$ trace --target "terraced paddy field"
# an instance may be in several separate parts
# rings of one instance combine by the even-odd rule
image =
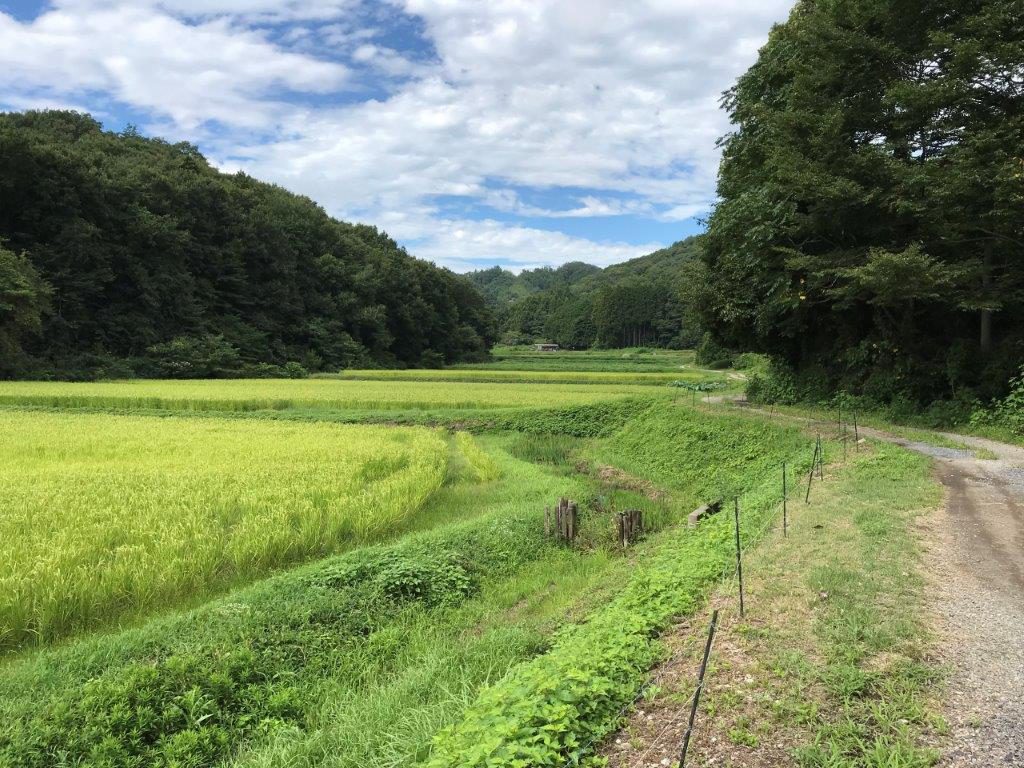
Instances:
[[[0,385],[7,404],[0,412],[5,495],[0,507],[6,659],[0,667],[0,766],[434,766],[580,765],[641,686],[661,653],[657,635],[673,618],[691,613],[734,560],[732,523],[723,516],[691,531],[683,521],[703,501],[737,494],[743,501],[748,546],[779,508],[778,473],[782,461],[806,472],[812,440],[794,427],[680,402],[651,386],[532,384],[512,380],[507,383],[390,381],[178,382]],[[468,435],[460,416],[431,429],[270,420],[257,406],[284,400],[325,415],[338,403],[475,403],[480,416]],[[570,546],[544,535],[544,509],[562,496],[580,503],[579,535]],[[615,536],[616,513],[626,508],[644,511],[645,537],[624,550]],[[131,412],[154,399],[163,409],[158,417]],[[117,413],[82,412],[102,404],[117,406]]]
[[[681,370],[674,372],[659,372],[542,370],[511,370],[482,368],[471,368],[388,370],[348,370],[340,374],[317,375],[317,379],[330,379],[380,381],[402,381],[419,382],[426,381],[463,383],[629,385],[647,385],[653,387],[663,387],[676,382],[696,383],[710,381],[726,383],[727,379],[722,374],[695,370]]]
[[[472,364],[461,364],[453,367],[464,370],[559,371],[571,373],[587,372],[672,373],[688,368],[696,368],[694,350],[672,350],[639,348],[629,349],[539,352],[532,347],[499,347],[494,348],[491,361]]]
[[[402,381],[392,374],[373,381],[317,378],[304,380],[194,380],[172,381],[143,380],[87,383],[55,382],[0,382],[0,405],[64,408],[93,408],[204,411],[361,410],[386,411],[471,410],[515,409],[587,404],[639,395],[652,396],[651,387],[633,383],[611,384],[540,384],[523,382],[514,377],[508,382],[461,383],[457,387],[446,381],[420,380]]]

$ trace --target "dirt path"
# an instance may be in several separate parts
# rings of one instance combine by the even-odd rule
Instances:
[[[972,451],[945,448],[906,440],[872,430],[865,433],[935,457],[937,476],[948,491],[945,507],[926,532],[928,569],[934,580],[935,606],[944,657],[952,670],[946,714],[952,728],[941,766],[960,767],[1024,766],[1024,449],[963,435],[943,435],[962,444],[991,452],[997,459],[977,459]]]

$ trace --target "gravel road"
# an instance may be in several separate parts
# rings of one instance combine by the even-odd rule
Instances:
[[[973,452],[942,448],[870,431],[871,435],[935,457],[939,478],[947,490],[946,506],[926,533],[928,569],[934,580],[935,608],[943,653],[952,670],[946,712],[952,730],[940,765],[949,768],[1024,768],[1024,449],[991,441],[950,434],[949,439],[994,453],[998,459],[976,459]]]

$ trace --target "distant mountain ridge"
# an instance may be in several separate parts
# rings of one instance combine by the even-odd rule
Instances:
[[[688,237],[654,253],[602,268],[582,262],[570,262],[557,268],[544,267],[515,274],[498,266],[464,275],[478,290],[498,316],[503,339],[507,343],[527,343],[550,340],[568,348],[587,348],[593,346],[617,347],[643,345],[677,347],[695,345],[699,338],[699,325],[691,309],[694,305],[693,289],[702,266],[699,258],[700,242],[699,237]]]
[[[652,253],[603,268],[580,261],[569,262],[556,268],[546,267],[523,271],[517,275],[499,266],[465,273],[465,277],[475,286],[494,309],[501,310],[511,303],[548,290],[560,288],[574,288],[585,294],[593,293],[602,286],[630,277],[674,280],[684,265],[699,257],[699,236],[691,236]]]

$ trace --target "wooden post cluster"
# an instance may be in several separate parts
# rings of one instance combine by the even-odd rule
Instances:
[[[552,536],[561,541],[571,542],[575,540],[578,530],[578,506],[576,502],[561,498],[553,510],[545,507],[545,532],[546,536]]]
[[[617,526],[618,538],[620,546],[625,547],[637,539],[644,532],[642,512],[639,510],[628,510],[617,514]]]

